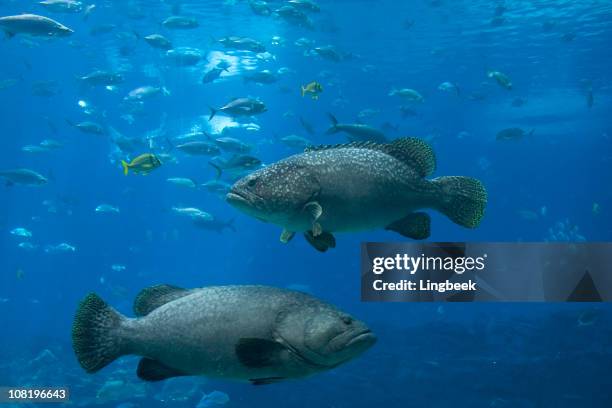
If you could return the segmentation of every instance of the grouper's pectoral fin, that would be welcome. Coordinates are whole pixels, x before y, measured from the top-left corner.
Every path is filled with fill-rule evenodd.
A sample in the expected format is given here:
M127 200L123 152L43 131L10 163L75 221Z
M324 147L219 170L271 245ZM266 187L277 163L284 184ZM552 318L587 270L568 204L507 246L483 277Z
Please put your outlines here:
M268 378L263 378L249 379L250 382L254 385L264 385L276 383L285 380L285 378L283 377L266 377Z
M280 236L280 242L284 243L285 244L289 242L295 236L295 232L286 230L284 228Z
M167 366L160 362L145 357L140 360L137 370L137 376L146 381L159 381L174 377L185 376L191 375Z
M315 237L319 235L323 232L321 225L318 222L318 220L321 216L323 212L323 209L319 203L315 201L311 201L304 206L304 210L308 215L312 224L312 233Z
M392 223L384 229L394 231L405 237L418 240L427 239L430 235L430 226L431 220L428 214L421 212L415 212L399 220Z
M235 347L235 352L240 362L245 366L251 368L255 368L268 367L280 364L282 358L281 354L285 352L286 348L281 344L275 341L261 338L240 338Z
M305 239L317 250L321 252L326 252L330 248L335 248L336 244L335 237L331 233L327 232L322 232L316 236L310 230L304 233Z

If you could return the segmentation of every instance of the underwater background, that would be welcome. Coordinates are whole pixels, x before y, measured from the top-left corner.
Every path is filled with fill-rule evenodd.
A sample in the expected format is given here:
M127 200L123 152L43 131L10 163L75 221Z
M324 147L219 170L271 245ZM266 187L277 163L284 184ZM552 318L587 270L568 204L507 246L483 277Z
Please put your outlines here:
M285 245L279 242L280 228L247 216L226 204L221 193L169 183L167 178L188 178L199 184L217 180L210 156L187 155L174 147L179 136L193 131L235 138L252 147L249 153L266 165L301 151L281 139L294 134L314 145L347 142L346 134L327 134L330 112L342 123L364 123L384 131L389 140L405 135L422 138L433 146L438 164L435 175L464 175L480 179L488 190L488 205L481 225L470 231L433 212L431 241L610 241L612 237L612 147L610 114L612 105L612 2L602 0L556 1L464 1L436 0L392 1L320 0L320 11L304 11L307 20L287 20L273 13L286 2L208 1L95 1L95 7L72 13L53 11L33 1L0 0L0 16L32 13L50 17L75 30L70 37L49 39L19 35L0 40L0 170L27 168L42 174L49 182L40 186L8 185L0 189L0 385L69 385L73 405L109 407L216 406L200 399L215 390L227 394L220 402L229 407L281 406L362 407L380 406L553 407L612 407L612 308L606 304L415 304L360 302L359 255L361 241L404 241L403 237L386 230L337 235L337 248L321 254L300 237ZM123 313L130 315L133 298L142 288L162 282L189 288L225 284L263 284L306 291L365 321L378 337L377 344L360 357L333 370L309 378L259 387L203 378L181 378L150 384L135 377L136 357L126 357L93 375L86 374L76 362L70 342L71 323L79 300L93 290ZM237 96L264 100L268 111L255 117L238 120L219 114L209 122L209 107L220 107ZM197 48L201 58L193 65L147 43L142 37L159 32L177 47ZM163 155L162 166L145 176L123 173L121 163L148 151ZM229 36L251 37L265 46L266 52L228 49L217 40ZM89 85L81 78L98 69L120 74L123 80L115 85ZM198 226L177 208L198 208L228 227ZM187 30L172 29L160 23L174 14L194 18L200 26ZM130 100L128 92L144 85L160 90L147 100ZM300 87L316 80L324 88L318 99L300 95ZM390 91L409 87L422 95L422 101L404 100ZM203 74L227 62L218 79L203 84ZM247 79L252 73L269 69L268 84ZM510 90L489 73L500 72L512 81ZM83 131L83 121L101 125L99 134ZM516 128L524 132L505 139L498 132ZM239 175L224 171L220 178L230 185ZM330 45L335 53L325 56L314 49ZM49 149L43 140L59 142Z

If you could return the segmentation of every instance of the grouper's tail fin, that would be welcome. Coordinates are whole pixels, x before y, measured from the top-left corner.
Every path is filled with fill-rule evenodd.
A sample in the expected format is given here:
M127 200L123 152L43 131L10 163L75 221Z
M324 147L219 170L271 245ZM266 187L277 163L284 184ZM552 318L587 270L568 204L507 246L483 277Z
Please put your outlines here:
M76 313L72 328L72 338L73 348L80 365L90 374L98 371L119 357L127 353L121 337L118 331L126 318L104 302L96 293L90 293L81 302Z
M469 228L474 228L478 226L483 216L487 202L487 194L484 186L480 181L469 177L455 176L450 176L446 177L441 177L431 180L441 188L442 198L437 208L441 212L457 224Z

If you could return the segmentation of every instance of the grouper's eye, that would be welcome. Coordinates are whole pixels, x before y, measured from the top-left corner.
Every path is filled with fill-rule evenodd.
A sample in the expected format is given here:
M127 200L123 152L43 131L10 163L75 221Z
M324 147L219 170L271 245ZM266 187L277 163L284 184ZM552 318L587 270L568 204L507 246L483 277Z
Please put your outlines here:
M247 182L247 186L250 187L254 187L257 183L257 179L253 178L251 179Z
M343 318L342 316L342 321L347 325L348 325L352 324L353 320L353 318L349 316L344 316Z

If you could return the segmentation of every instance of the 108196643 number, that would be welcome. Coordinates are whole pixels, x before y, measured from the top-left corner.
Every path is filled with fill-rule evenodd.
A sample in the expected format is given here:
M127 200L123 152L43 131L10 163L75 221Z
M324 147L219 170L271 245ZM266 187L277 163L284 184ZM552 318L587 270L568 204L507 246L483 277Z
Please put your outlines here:
M7 402L17 403L20 402L65 402L69 400L69 389L66 387L0 387L0 403Z

